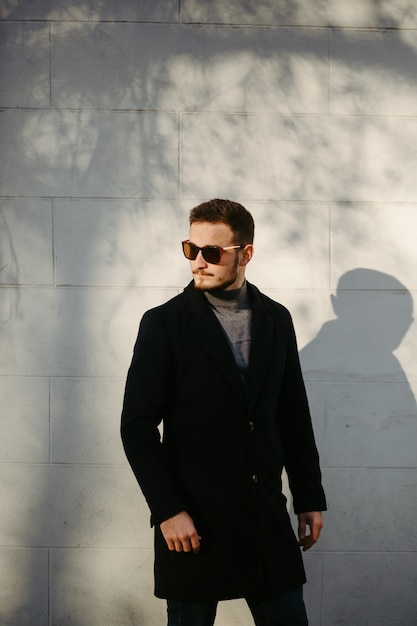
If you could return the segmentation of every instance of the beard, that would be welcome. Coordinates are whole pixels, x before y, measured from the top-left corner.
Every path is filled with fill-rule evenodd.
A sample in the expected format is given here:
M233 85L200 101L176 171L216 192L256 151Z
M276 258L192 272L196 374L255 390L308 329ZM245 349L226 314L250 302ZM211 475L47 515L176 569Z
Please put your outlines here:
M240 256L236 255L236 259L227 276L224 276L221 280L211 287L205 286L203 281L198 281L197 283L194 279L194 285L195 289L202 291L209 291L207 292L225 290L237 280L237 270L239 263L239 257ZM214 277L216 276L208 272L200 272L196 271L192 273L195 276L203 276Z

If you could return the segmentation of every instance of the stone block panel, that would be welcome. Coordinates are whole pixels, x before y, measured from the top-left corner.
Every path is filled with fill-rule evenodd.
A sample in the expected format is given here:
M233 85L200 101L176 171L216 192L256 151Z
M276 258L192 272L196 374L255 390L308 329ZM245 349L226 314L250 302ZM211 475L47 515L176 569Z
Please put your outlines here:
M52 459L54 463L90 464L95 463L103 464L126 463L120 436L120 418L122 407L125 380L97 379L90 378L80 379L54 378L51 382L51 449Z
M325 451L325 464L334 467L384 467L411 468L415 467L415 442L417 438L417 406L415 396L410 385L405 383L373 383L369 384L337 383L327 386L327 403Z
M417 468L332 468L326 467L323 472L324 482L329 508L326 514L326 530L320 540L320 549L342 552L376 552L388 550L392 552L406 552L417 542L417 533L414 522L417 511L416 500L413 495L417 486Z
M253 24L303 26L308 25L323 26L415 28L417 21L417 11L413 0L404 0L394 3L389 0L383 0L377 4L370 0L353 0L347 4L339 0L330 0L312 3L307 0L295 0L289 3L284 0L264 0L260 3L256 0L248 0L243 3L238 0L230 0L226 3L221 0L212 0L208 3L204 0L182 0L182 20L187 22L255 25Z
M0 457L2 462L33 463L49 463L49 383L49 379L31 377L27 378L1 377L0 382L0 392L2 411L2 436L0 440Z
M198 25L82 24L53 25L53 104L59 108L138 109L159 110L292 113L327 113L329 109L329 61L327 32L313 29L237 28Z
M56 284L71 285L130 286L134 287L147 286L186 285L191 278L188 260L184 258L181 247L181 241L188 237L188 211L176 202L163 200L153 201L113 200L57 200L54 204L56 271Z
M126 21L163 22L168 21L177 22L179 18L179 6L177 0L118 0L117 4L110 2L98 2L94 0L86 0L82 2L69 2L65 0L33 0L23 3L18 0L4 0L1 5L0 12L1 19L10 20L33 20L72 21Z
M376 4L373 0L352 0L348 3L340 2L340 0L328 0L327 4L327 8L329 24L333 26L357 27L372 28L414 29L417 24L417 8L413 0L401 0L398 2L391 2L391 0L382 0Z
M163 303L179 291L175 289L126 290L122 289L39 289L4 289L2 295L2 320L7 320L9 332L0 338L0 373L4 375L29 376L60 376L125 377L130 362L140 320L145 310Z
M22 626L45 625L49 623L49 551L45 549L33 549L7 548L1 547L0 552L0 619L2 624L9 626Z
M6 547L29 547L33 546L73 548L103 547L107 548L148 547L152 546L152 535L149 522L150 513L130 468L126 463L122 465L48 465L2 464L0 468L0 483L3 495L1 510L3 525L0 535L0 544Z
M331 92L332 112L337 114L368 115L404 115L417 116L417 31L386 30L372 31L355 31L337 30L332 33L331 53L332 57Z
M417 278L414 269L417 263L417 248L415 244L415 234L417 230L417 214L415 204L388 204L384 202L374 203L367 204L345 203L336 204L331 207L332 222L331 233L332 265L332 288L338 288L400 291L417 290ZM373 273L364 271L348 274L346 273L357 268L373 269Z
M50 40L49 25L41 23L11 23L3 22L0 26L0 107L34 108L50 107Z
M9 285L51 285L54 281L53 267L52 226L52 201L36 199L10 199L2 198L0 202L0 284Z
M255 254L247 268L247 279L260 287L270 289L329 289L329 207L325 205L267 202L261 203L252 201L246 202L238 196L236 199L244 204L253 215L255 222Z
M102 197L176 197L178 189L178 125L176 115L171 113L129 112L14 111L7 110L0 113L0 131L5 148L0 156L0 183L4 195L13 196Z
M209 3L202 0L182 0L182 17L185 22L256 25L254 24L268 25L272 24L293 26L314 25L321 26L327 24L326 2L321 2L313 5L305 0L299 0L289 3L283 1L265 0L261 3L254 0L249 0L244 3L234 0L225 3L220 0L213 0Z
M368 626L373 623L382 626L410 626L414 624L417 611L417 599L414 587L417 571L415 552L394 553L389 551L375 554L365 552L358 554L325 554L324 559L324 605L322 626L333 626L337 624L344 626Z
M325 202L329 200L339 200L381 202L411 202L417 200L417 184L414 165L417 154L417 118L320 117L310 116L291 117L277 116L194 114L182 115L181 182L181 193L183 198L207 196L228 197L243 197L250 200L303 201Z
M103 626L146 624L146 626L157 626L163 622L166 615L165 601L156 599L153 595L153 551L149 549L132 549L94 550L85 550L53 550L51 562L51 624L58 626L77 624L99 624Z
M239 599L235 600L222 601L218 603L216 618L216 622L224 626L234 626L238 624L241 626L253 626L253 619L246 602L244 599Z

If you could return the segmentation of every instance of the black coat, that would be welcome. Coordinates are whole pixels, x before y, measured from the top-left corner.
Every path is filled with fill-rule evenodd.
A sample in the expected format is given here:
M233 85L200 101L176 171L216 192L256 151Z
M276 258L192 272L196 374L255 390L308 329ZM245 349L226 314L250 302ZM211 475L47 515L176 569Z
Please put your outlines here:
M281 487L281 475L284 464L288 473L295 512L324 510L326 506L317 454L291 317L287 310L248 283L248 292L252 308L252 329L248 388L244 387L225 335L204 295L190 284L182 293L163 305L149 311L143 316L127 380L122 418L122 437L126 454L151 510L151 522L155 527L155 593L158 597L192 601L246 597L265 599L277 596L283 591L303 584L305 578L300 549L292 529ZM169 552L159 528L159 523L183 510L189 512L202 539L199 554ZM163 438L161 444L158 427L163 419Z

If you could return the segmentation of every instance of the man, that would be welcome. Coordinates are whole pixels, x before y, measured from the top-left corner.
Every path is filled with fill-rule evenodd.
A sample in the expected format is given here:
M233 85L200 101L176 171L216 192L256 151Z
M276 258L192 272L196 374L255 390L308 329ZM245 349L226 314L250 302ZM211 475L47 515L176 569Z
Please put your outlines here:
M168 626L212 626L219 600L245 597L257 626L299 626L308 624L301 592L305 577L299 545L308 550L318 539L326 506L314 437L290 313L285 308L264 295L245 280L245 270L253 255L254 222L250 213L239 203L216 199L197 206L190 213L190 238L183 242L183 252L190 263L193 279L181 295L144 314L127 380L122 418L122 436L126 454L151 510L151 522L155 529L155 596L168 599ZM287 471L295 509L299 519L299 542L293 532L282 492L281 476L284 465ZM161 442L158 427L163 421L163 437Z

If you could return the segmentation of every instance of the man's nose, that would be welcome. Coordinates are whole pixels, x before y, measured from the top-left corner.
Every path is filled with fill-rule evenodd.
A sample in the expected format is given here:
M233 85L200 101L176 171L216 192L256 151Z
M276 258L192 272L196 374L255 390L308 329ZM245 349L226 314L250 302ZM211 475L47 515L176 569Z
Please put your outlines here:
M200 249L195 260L196 267L199 268L203 268L207 267L207 263L204 258Z

